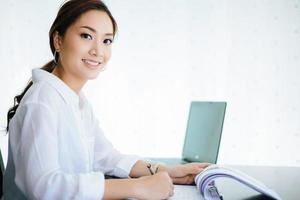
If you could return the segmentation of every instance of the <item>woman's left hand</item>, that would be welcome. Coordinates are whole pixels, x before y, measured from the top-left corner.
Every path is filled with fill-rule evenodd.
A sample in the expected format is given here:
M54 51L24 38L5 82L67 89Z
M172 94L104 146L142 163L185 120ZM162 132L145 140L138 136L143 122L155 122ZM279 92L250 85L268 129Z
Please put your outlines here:
M172 179L174 184L194 184L194 179L197 174L198 174L211 164L209 163L189 163L187 164L178 165L170 166L165 166L169 174Z

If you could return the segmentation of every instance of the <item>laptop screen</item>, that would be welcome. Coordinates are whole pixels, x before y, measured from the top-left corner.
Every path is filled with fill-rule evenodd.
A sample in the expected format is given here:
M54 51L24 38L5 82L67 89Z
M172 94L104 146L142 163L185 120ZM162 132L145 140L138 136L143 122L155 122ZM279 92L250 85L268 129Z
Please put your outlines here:
M223 125L226 107L226 102L192 102L190 108L188 122L186 132L185 140L182 155L183 159L192 162L203 162L216 163L218 155Z

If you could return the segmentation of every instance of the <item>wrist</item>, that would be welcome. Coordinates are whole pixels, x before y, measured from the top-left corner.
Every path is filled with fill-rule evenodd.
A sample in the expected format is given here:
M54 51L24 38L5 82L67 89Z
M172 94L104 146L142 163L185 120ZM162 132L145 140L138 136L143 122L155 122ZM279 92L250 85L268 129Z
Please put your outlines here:
M140 193L140 191L142 187L142 185L139 179L141 178L135 178L130 180L133 182L131 182L131 186L130 188L132 195L133 198L137 198L138 200Z
M160 163L158 170L158 172L167 172L170 176L172 169L172 167L171 166L161 165Z
M144 177L142 177L138 178L132 179L132 184L131 191L133 195L133 198L138 199L144 198L143 197L144 192L145 194L145 188Z
M106 180L105 181L105 189L103 199L116 199L133 198L137 198L137 190L139 186L137 183L136 179L108 179Z

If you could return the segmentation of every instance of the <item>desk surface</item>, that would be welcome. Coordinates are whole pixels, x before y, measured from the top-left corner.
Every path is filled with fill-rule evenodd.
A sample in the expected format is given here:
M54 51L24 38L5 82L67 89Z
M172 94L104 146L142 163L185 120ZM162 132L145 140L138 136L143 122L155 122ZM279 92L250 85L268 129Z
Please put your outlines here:
M283 200L300 200L300 167L280 167L258 166L228 166L234 168L246 173L262 182L267 186L277 192L282 199ZM257 200L268 199L251 189L241 184L236 181L226 178L221 178L216 180L216 185L218 189L220 194L222 194L224 200ZM178 197L184 194L189 193L194 193L195 194L193 199L201 199L197 191L195 186L191 186L181 187L182 186L175 188L175 194L173 199L179 199Z

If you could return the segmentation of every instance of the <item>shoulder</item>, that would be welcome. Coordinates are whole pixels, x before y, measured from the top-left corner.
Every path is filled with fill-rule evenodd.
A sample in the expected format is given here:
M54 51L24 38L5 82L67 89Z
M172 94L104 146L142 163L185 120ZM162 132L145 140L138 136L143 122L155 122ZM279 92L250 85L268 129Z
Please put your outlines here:
M25 94L20 103L13 119L18 119L22 121L25 119L29 120L41 121L44 119L49 119L47 120L53 119L53 120L58 118L59 111L65 106L63 98L60 95L52 86L44 82L39 82L33 84L28 90Z
M24 96L20 104L20 106L32 105L42 105L51 109L57 108L62 104L64 103L63 99L57 90L49 84L45 82L37 82L31 86Z

